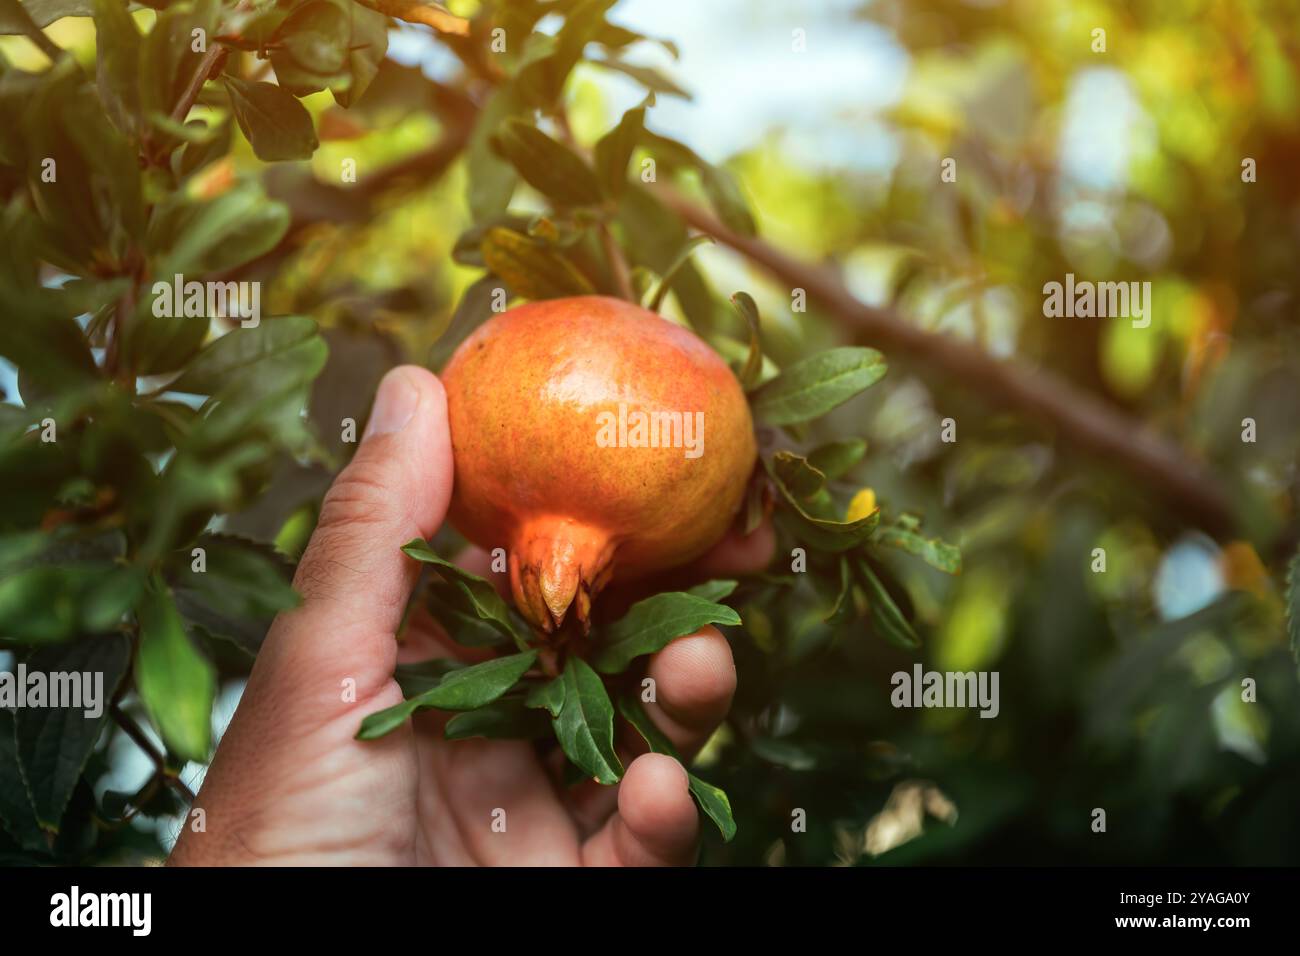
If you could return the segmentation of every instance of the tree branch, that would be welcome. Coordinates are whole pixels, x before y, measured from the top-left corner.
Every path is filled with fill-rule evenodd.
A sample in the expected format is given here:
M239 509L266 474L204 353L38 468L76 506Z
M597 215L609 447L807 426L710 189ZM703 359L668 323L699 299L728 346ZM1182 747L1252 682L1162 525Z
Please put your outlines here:
M204 55L197 66L180 98L173 109L171 119L178 123L184 123L204 84L210 76L221 68L227 55L227 48L222 44L213 42Z
M872 307L855 298L831 268L798 260L761 239L734 233L709 212L662 183L654 189L658 198L690 225L728 245L792 288L800 288L855 332L856 340L909 355L933 366L974 393L1020 411L1054 429L1064 442L1122 467L1165 497L1191 524L1219 537L1230 535L1238 522L1231 500L1217 477L1182 447L1087 392L1045 370L1014 361L996 359L983 350L959 339L919 328L891 310Z

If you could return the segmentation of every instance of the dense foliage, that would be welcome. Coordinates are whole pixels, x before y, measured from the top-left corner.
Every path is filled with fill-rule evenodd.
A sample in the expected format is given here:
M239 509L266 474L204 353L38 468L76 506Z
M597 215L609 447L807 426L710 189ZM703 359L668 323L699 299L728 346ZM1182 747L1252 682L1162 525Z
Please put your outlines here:
M1300 575L1285 575L1297 542L1297 276L1294 267L1299 88L1287 4L1248 6L1230 18L1214 4L1062 4L870 3L860 10L913 56L898 104L878 121L899 152L886 175L800 166L774 135L721 166L655 129L655 99L690 95L637 52L675 44L622 27L612 1L526 0L445 8L418 0L1 1L0 142L0 347L13 387L0 406L0 647L35 670L103 670L115 703L94 721L67 710L0 710L0 851L8 861L105 861L158 857L210 749L214 701L246 672L273 615L297 600L288 582L329 480L355 447L379 376L403 360L440 368L457 344L503 302L596 292L636 299L694 328L734 364L760 424L761 454L744 520L775 508L781 547L768 575L702 585L608 623L604 651L556 680L589 694L671 636L653 628L666 607L725 625L740 669L736 708L696 765L695 796L729 840L706 836L704 862L1294 862L1300 852L1300 701L1295 662ZM516 684L532 663L517 619L482 581L443 562L462 544L448 529L431 542L392 543L432 566L420 599L461 624L466 642L502 643L508 653L471 680L435 665L398 674L416 704L464 710L456 733L546 731L540 709L587 776L618 775L590 728L570 726L544 684ZM1225 514L1200 513L1125 455L1096 455L1053 415L1003 386L1012 361L1040 364L1052 394L1101 399L1130 447L1158 430L1222 492ZM1099 72L1128 98L1132 149L1119 175L1095 176L1059 118ZM1068 274L1153 283L1152 323L1043 317L1041 289ZM891 707L892 674L924 669L1000 672L1000 713ZM896 353L822 289L838 277L915 331ZM260 289L259 320L157 290L178 278ZM436 79L387 57L390 30L432 29L453 64ZM760 263L768 241L790 250L807 283L773 279L771 262L742 268L693 238L701 223ZM606 116L601 83L615 74L645 88L640 106ZM1000 357L967 375L942 356L953 338ZM629 699L605 700L661 747ZM140 749L152 766L134 780L120 766Z

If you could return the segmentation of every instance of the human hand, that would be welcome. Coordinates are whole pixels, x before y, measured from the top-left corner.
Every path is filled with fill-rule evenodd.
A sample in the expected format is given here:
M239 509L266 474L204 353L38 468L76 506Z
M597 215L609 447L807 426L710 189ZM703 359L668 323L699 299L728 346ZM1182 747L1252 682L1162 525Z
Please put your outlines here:
M444 391L435 376L420 367L402 366L384 376L362 444L323 500L320 520L294 577L304 603L274 621L195 803L206 814L203 832L184 827L169 863L200 865L675 865L694 861L699 822L683 768L669 756L640 753L630 739L624 753L627 772L616 788L587 783L564 789L527 740L443 740L444 715L428 711L377 741L354 739L362 717L403 700L392 673L397 662L444 655L476 660L475 652L451 643L433 623L415 616L401 643L395 640L420 568L398 548L413 537L430 538L444 520L451 494L453 470ZM677 640L649 659L646 672L656 680L658 701L644 708L688 761L726 715L736 682L729 644L714 627ZM768 525L746 538L728 537L696 566L703 576L759 570L770 560L775 540ZM487 564L479 551L461 558L467 567ZM496 809L506 810L505 832L492 828Z

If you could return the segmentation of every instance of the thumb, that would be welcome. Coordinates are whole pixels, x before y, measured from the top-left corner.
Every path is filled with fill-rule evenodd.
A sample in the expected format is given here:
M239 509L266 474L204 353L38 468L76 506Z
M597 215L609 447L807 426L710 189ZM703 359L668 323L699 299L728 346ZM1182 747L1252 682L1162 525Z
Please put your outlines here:
M318 523L298 566L294 582L304 604L279 619L267 640L275 658L287 657L300 666L314 661L333 671L342 669L356 678L358 694L370 694L391 676L396 659L396 634L420 569L399 548L413 538L432 536L444 519L452 490L453 470L445 392L439 380L426 369L408 365L391 369L381 381L361 445L324 497Z

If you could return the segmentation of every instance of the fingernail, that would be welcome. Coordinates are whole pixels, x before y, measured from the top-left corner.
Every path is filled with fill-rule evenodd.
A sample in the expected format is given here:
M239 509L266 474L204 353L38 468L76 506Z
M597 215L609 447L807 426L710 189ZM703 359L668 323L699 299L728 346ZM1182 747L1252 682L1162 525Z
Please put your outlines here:
M371 414L363 436L363 441L371 437L398 432L406 426L415 413L421 395L401 369L393 369L384 376L379 387Z

